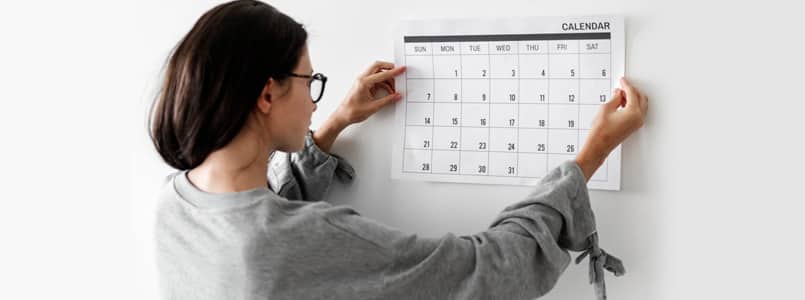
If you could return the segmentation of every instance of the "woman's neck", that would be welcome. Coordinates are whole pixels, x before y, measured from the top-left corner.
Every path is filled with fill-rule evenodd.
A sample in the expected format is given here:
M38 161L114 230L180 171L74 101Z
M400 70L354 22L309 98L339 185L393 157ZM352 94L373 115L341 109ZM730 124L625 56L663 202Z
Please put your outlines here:
M196 187L206 192L215 193L238 192L267 186L268 159L274 148L267 139L259 136L257 132L246 126L228 145L210 154L201 165L189 171L188 178Z

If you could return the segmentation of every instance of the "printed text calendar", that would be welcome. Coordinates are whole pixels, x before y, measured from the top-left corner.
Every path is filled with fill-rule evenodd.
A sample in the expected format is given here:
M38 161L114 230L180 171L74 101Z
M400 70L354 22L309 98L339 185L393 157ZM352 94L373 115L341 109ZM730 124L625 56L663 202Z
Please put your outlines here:
M392 176L396 178L473 183L533 185L560 163L574 158L583 147L599 105L609 100L613 89L624 72L624 43L622 18L610 16L590 17L544 17L501 19L407 21L402 23L395 45L395 64L407 66L407 71L394 82L404 99L395 108L395 144L392 155ZM589 188L618 190L620 186L620 146L614 150L588 183Z

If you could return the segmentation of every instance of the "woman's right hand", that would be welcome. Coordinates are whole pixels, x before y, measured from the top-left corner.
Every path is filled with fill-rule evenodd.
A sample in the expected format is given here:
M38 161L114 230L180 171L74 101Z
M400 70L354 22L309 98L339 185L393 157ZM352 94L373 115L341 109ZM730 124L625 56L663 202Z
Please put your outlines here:
M347 96L338 107L313 135L313 139L321 150L328 152L340 132L348 126L355 123L362 122L381 109L398 101L403 97L395 90L394 77L400 75L405 72L405 66L396 66L391 62L377 61L362 74L358 78ZM388 95L382 96L377 93L381 90L385 90Z
M614 148L623 142L626 138L643 125L648 106L648 98L641 93L624 78L620 78L621 89L614 89L611 99L600 107L593 123L592 128L584 147L576 157L576 161L588 181Z
M395 103L403 97L395 89L394 77L400 75L405 72L405 66L395 66L392 62L378 61L372 65L362 74L357 79L351 90L333 114L337 118L341 119L347 126L351 124L362 122L381 109ZM377 93L381 90L385 90L387 95L382 96Z

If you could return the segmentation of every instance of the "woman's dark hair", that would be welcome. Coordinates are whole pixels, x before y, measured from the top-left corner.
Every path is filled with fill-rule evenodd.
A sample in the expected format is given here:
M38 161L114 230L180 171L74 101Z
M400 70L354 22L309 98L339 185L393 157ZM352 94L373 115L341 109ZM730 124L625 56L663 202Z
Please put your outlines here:
M307 33L303 26L268 4L251 0L238 0L219 5L206 12L174 49L168 61L163 85L153 105L149 119L151 139L161 157L171 166L180 170L192 169L202 163L210 153L228 144L242 128L269 78L279 81L286 79L299 62L307 39Z

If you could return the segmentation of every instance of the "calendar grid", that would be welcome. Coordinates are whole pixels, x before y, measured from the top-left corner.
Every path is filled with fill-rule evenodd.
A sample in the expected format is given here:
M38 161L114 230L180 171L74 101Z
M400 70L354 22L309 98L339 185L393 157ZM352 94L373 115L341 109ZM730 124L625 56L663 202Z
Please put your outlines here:
M556 161L577 154L581 147L582 131L586 135L590 128L584 119L589 117L593 107L599 106L597 94L584 95L585 89L605 85L600 79L606 79L611 87L612 76L595 77L583 64L592 60L591 70L605 55L609 56L607 70L612 64L611 49L586 53L581 50L582 34L564 34L566 40L536 39L503 40L498 37L476 36L482 44L465 41L462 36L450 36L446 41L427 36L404 55L405 65L414 66L406 73L404 126L402 154L402 172L500 177L530 177L521 170L523 160L543 166L542 174L547 174ZM543 151L521 150L523 143L535 142L534 146ZM523 71L524 67L538 70L542 75ZM557 93L554 89L569 89L567 94ZM536 51L523 50L523 45L534 47ZM419 138L419 145L409 138ZM608 47L609 33L605 33ZM451 49L457 44L458 52ZM479 90L478 83L486 86ZM558 134L571 131L575 134ZM532 94L536 85L537 94ZM424 66L418 71L416 66Z

